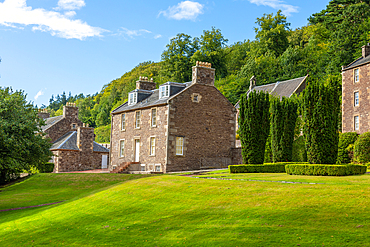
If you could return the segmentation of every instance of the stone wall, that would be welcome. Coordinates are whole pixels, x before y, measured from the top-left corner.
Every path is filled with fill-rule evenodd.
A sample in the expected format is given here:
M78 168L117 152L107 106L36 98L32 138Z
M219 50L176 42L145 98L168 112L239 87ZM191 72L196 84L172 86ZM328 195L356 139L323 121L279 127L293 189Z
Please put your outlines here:
M78 125L79 126L83 126L83 124L78 118L78 108L76 107L68 106L64 106L63 109L63 118L58 122L53 125L49 128L45 130L46 136L46 138L51 138L52 142L56 141L58 139L70 131L77 130ZM74 130L73 128L73 124L76 124L76 128Z
M232 148L231 150L232 164L234 165L243 164L242 150L241 147L237 147L239 148Z
M81 171L85 170L100 169L102 164L102 155L108 155L108 153L92 152L84 152L72 150L56 150L58 151L53 151L54 155L54 172L58 173L59 172Z
M360 74L359 82L354 83L354 72L355 68L343 71L342 74L342 132L356 132L360 134L366 132L370 130L370 88L370 64L366 64L359 67L359 76ZM359 91L359 106L354 106L354 93ZM359 130L356 131L354 125L354 117L359 115Z
M230 149L235 147L235 118L236 110L226 98L213 86L211 86L195 83L170 101L169 130L169 137L166 172L188 170L194 170L201 169L206 162L208 167L212 166L208 161L213 160L214 166L224 165L225 162L231 162ZM176 137L184 137L184 155L176 155ZM197 95L198 101L194 101L194 95Z
M110 160L111 160L109 169L112 170L114 165L117 167L124 162L135 162L135 140L139 140L140 144L140 149L139 160L142 165L145 165L145 169L149 171L154 168L154 164L161 164L161 171L165 170L167 139L167 123L168 105L161 106L153 107L151 108L141 109L141 121L140 128L135 129L136 111L125 112L126 126L125 130L121 130L121 125L122 113L112 115L111 145ZM157 122L155 127L151 127L151 116L153 108L157 108ZM155 137L155 155L150 155L150 137ZM120 158L120 142L123 139L125 143L124 156Z

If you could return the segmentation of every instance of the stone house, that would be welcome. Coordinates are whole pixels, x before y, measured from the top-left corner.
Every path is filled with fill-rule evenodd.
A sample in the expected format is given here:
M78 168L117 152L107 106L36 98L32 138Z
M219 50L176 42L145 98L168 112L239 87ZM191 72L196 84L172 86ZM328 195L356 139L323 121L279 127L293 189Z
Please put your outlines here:
M210 64L197 62L196 66L192 67L192 81L187 83L166 82L156 89L156 83L141 76L136 83L136 89L129 93L128 101L111 112L112 118L110 160L109 169L114 172L120 171L131 172L139 171L154 172L168 172L226 167L232 163L232 151L235 146L235 117L236 111L232 104L220 93L214 85L215 69L211 68Z
M63 115L49 118L50 114L44 111L39 112L39 116L45 120L46 125L42 127L43 132L46 133L46 138L50 138L53 146L49 149L53 152L54 172L63 172L95 169L105 167L107 168L109 151L110 150L94 142L94 129L87 126L78 119L78 107L72 103L67 103L67 105L63 107Z
M350 64L342 67L342 132L356 132L359 134L370 131L370 55L370 44L362 46L362 56Z
M275 83L272 83L264 85L256 86L256 80L254 76L251 78L250 82L250 86L247 92L245 93L248 95L253 91L259 92L260 91L264 91L281 98L284 97L290 97L294 94L298 95L305 89L306 85L306 80L308 77L308 75L305 76L284 81L279 81ZM239 100L235 106L237 110L237 120L239 116ZM238 129L238 122L237 125L236 129Z

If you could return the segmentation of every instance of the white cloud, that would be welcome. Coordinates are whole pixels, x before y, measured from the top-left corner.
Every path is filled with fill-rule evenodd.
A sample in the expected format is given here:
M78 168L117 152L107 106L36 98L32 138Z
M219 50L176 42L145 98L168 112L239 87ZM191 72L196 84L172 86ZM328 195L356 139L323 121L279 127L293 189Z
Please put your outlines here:
M157 39L162 37L162 35L158 34L159 35L155 35L154 39Z
M69 19L76 13L68 12L65 15L55 11L50 11L40 8L34 9L26 4L26 0L6 0L2 3L0 3L0 25L12 27L26 26L31 25L34 31L38 30L51 33L51 35L69 39L73 38L82 40L88 37L100 36L105 30L97 27L93 27L80 20L73 20ZM81 1L73 1L77 3Z
M151 33L153 32L144 29L136 30L130 30L126 28L123 27L122 26L118 32L118 36L119 35L123 36L127 38L127 37L132 39L133 38L138 37L136 36L141 36L147 33Z
M41 89L34 97L35 101L36 100L41 96L45 94L44 93Z
M287 16L290 16L292 12L293 13L297 13L298 11L298 6L288 5L290 4L285 4L285 2L280 0L250 0L248 1L259 6L260 5L268 6L273 8L276 9L282 10L282 13Z
M80 9L80 8L85 6L86 5L84 1L85 0L59 0L58 3L58 8L56 9L73 10Z
M191 20L195 21L195 19L199 16L197 15L203 14L203 11L204 5L201 4L197 2L189 1L183 1L178 4L178 5L170 7L165 11L160 11L158 15L159 16L162 14L166 17L170 19L180 20L184 19L185 20Z

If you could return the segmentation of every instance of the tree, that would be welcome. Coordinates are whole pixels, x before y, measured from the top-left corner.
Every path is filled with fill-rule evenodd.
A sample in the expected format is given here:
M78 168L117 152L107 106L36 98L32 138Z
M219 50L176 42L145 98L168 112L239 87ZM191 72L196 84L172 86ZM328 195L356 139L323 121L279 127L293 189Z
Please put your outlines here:
M330 80L326 87L323 82L311 79L303 93L303 133L304 135L308 162L312 164L335 164L337 159L339 134L338 127L338 119L340 108L340 103L338 93L338 82L333 79Z
M52 155L50 150L51 144L48 140L43 138L41 127L45 122L37 116L37 111L32 104L27 103L26 97L22 91L14 91L10 88L0 88L0 184L3 184L7 182L12 178L25 170L28 170L32 167L36 167L48 161Z
M273 162L288 162L292 161L292 153L293 143L295 132L295 126L298 115L297 112L298 104L294 100L294 99L282 97L281 101L279 97L274 97L270 100L271 124L271 146L273 157Z
M240 133L240 138L242 146L242 150L243 162L247 164L263 164L264 160L265 149L266 141L268 137L270 128L269 113L269 94L263 91L257 92L253 91L248 95L244 94L241 98L240 105L239 129Z
M192 67L191 58L196 51L197 51L199 47L197 38L192 39L191 36L183 33L180 33L170 40L170 43L166 45L166 50L162 53L161 58L164 63L163 69L165 74L173 80L177 82L186 82L190 81L192 76L191 67Z
M212 67L216 69L216 78L224 78L227 74L226 58L226 54L225 50L228 39L225 39L222 34L220 29L215 29L215 27L212 27L212 30L204 30L199 40L199 44L200 46L199 50L195 52L192 58L192 64L194 64L198 61L208 62L212 64Z

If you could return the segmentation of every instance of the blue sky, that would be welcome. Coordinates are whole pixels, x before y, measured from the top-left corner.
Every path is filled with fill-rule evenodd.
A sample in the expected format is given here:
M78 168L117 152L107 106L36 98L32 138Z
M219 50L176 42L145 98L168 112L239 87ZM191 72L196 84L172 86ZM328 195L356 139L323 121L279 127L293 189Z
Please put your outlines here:
M211 1L203 0L180 1L176 0L129 1L115 0L100 1L78 0L0 0L0 56L2 60L0 67L0 86L10 86L15 90L23 89L27 94L27 99L40 106L43 104L47 105L52 94L60 94L64 91L73 95L81 93L90 94L100 91L104 85L119 77L142 61L159 61L161 54L172 37L179 33L185 33L198 38L204 30L210 30L213 26L220 29L225 38L229 39L228 45L247 39L253 40L255 36L254 30L256 18L266 13L276 13L280 8L286 16L293 29L307 24L307 18L312 14L320 11L325 8L330 0L312 0L308 1L296 0L218 0Z

